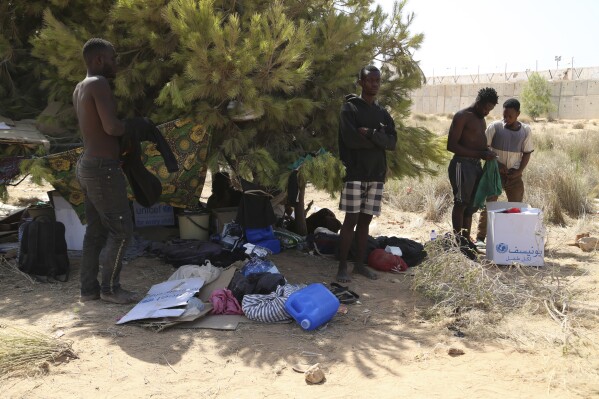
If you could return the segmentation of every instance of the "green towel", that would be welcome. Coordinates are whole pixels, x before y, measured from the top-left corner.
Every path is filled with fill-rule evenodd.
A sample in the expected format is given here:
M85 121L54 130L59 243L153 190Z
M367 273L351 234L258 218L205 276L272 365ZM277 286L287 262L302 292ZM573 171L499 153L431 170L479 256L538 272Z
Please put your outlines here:
M501 194L503 189L502 188L501 177L499 171L498 162L495 160L486 161L484 166L482 175L476 192L473 206L479 209L485 207L486 198L493 196L497 196Z

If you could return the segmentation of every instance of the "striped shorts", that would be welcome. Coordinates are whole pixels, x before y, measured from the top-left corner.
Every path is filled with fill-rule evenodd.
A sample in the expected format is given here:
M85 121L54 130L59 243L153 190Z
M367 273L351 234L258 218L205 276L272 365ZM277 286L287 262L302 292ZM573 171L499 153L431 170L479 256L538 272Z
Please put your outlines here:
M371 182L349 181L344 183L344 186L341 195L339 209L348 213L363 213L375 216L380 215L384 183L382 182Z
M454 156L449 164L448 171L449 178L452 188L455 204L460 206L465 205L472 207L473 205L475 194L483 172L480 160L473 158Z

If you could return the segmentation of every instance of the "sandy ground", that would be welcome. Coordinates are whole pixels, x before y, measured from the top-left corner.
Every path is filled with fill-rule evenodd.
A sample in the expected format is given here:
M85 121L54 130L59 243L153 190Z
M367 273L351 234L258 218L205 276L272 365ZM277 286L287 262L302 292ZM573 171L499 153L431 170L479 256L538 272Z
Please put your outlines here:
M78 302L78 258L74 256L72 279L64 284L33 284L4 266L0 270L0 323L29 329L70 340L79 358L51 366L47 375L0 381L0 395L4 398L238 398L367 398L584 398L599 397L598 359L596 347L590 346L566 353L559 339L559 327L545 316L514 316L510 323L512 333L499 338L486 338L469 334L459 338L443 321L426 319L422 315L430 303L419 294L410 290L411 274L382 274L376 282L358 276L349 286L361 296L359 304L349 305L347 314L339 314L324 328L311 332L304 331L295 324L243 324L235 331L171 329L156 333L135 326L114 324L130 307L94 301L83 304ZM597 301L599 294L589 290L597 284L597 256L566 245L571 231L551 229L548 247L548 264L581 273L590 299ZM334 260L289 250L271 258L291 283L332 282L336 271ZM443 232L449 228L447 223L432 227L418 215L403 213L386 207L382 216L374 220L371 235L390 235L425 240L431 227ZM152 258L138 258L125 266L121 280L126 287L144 292L152 285L168 279L174 268ZM326 372L326 382L319 385L307 385L303 375L292 370L293 366L320 363ZM307 200L314 199L316 206L336 211L337 201L322 193L309 190ZM11 191L12 198L37 196L42 200L46 189L24 185ZM451 348L464 350L464 355L452 357L447 352ZM528 331L538 339L524 338L519 331Z

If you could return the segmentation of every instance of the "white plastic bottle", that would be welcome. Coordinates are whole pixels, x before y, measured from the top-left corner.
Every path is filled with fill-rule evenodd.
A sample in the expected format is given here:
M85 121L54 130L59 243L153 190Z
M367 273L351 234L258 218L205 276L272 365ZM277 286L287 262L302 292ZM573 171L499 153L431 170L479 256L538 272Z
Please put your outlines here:
M437 234L435 230L433 230L435 229L431 230L430 236L430 240L433 241L437 239Z

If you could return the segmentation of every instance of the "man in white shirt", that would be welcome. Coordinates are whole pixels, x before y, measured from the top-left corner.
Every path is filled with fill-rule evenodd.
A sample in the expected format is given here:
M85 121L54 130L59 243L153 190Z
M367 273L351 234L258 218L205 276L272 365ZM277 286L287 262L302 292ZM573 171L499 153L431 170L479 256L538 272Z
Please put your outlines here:
M520 104L518 100L512 98L507 100L503 105L503 119L490 124L486 130L487 143L497 155L502 185L509 202L522 202L524 194L524 184L522 178L522 174L530 159L531 154L534 150L532 140L530 126L517 121L520 114ZM479 220L477 236L477 246L484 246L484 241L486 237L487 223L487 213L483 210ZM497 201L498 196L487 198L487 202Z

